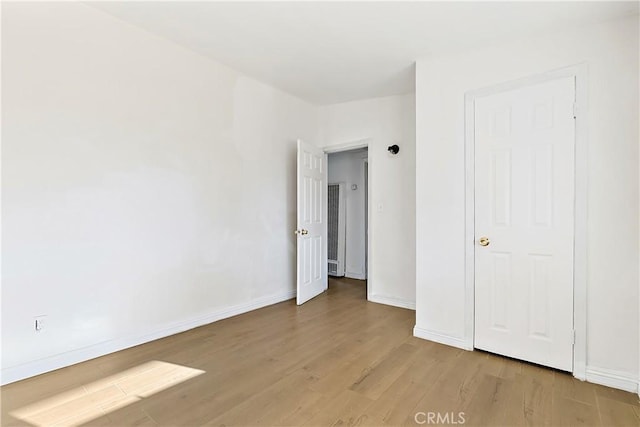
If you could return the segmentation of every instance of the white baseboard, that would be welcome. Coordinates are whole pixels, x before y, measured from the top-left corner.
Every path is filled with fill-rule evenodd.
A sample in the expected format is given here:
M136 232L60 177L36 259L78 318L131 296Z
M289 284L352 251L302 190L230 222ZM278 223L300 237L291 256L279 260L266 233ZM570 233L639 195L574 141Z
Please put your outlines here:
M352 272L347 271L346 273L345 271L345 277L354 279L359 280L364 280L366 279L366 275L362 273L358 273Z
M640 394L640 385L638 379L634 378L627 373L608 369L588 366L586 370L586 381L626 391L638 393Z
M372 294L368 295L368 301L387 305L414 310L417 308L415 302L397 298Z
M257 309L288 300L295 297L296 291L288 291L274 295L261 297L248 302L216 310L206 314L184 321L174 322L140 335L119 338L103 342L90 346L11 367L3 369L0 374L0 385L4 385L102 356L182 332Z
M586 372L586 381L593 383L640 394L640 381L627 373L608 369L593 367L587 367ZM413 332L414 336L420 338L459 348L467 350L473 350L473 347L468 345L463 339L431 331L415 326Z
M412 334L416 337L440 343L446 345L459 348L466 350L473 350L473 347L468 345L464 339L450 336L435 332L415 326Z

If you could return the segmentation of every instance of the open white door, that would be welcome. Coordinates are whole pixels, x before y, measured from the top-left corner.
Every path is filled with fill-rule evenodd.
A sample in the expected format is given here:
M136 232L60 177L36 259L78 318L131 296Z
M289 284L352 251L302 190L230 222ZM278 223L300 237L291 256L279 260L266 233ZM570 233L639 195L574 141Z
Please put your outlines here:
M327 209L325 192L327 187L325 156L323 151L298 139L297 169L297 304L300 305L321 293L327 289L327 257L326 234L326 221Z

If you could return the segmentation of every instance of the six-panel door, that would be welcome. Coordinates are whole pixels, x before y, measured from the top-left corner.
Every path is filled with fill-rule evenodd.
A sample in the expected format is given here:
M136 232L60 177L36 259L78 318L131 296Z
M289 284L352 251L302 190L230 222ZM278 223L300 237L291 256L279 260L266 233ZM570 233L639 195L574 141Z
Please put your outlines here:
M297 304L302 304L327 289L327 255L325 229L327 208L326 203L326 169L324 152L316 147L298 140L297 179L298 185L297 236Z
M573 346L573 279L574 203L574 119L573 112L575 82L572 76L475 99L475 165L475 347L481 349L568 371L572 370Z

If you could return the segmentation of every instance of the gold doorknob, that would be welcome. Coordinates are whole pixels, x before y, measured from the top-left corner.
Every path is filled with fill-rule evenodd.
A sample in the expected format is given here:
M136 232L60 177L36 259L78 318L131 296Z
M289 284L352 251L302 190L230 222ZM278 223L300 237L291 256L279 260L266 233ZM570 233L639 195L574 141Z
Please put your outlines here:
M490 242L489 238L485 237L481 237L478 242L481 246L487 246L491 243Z

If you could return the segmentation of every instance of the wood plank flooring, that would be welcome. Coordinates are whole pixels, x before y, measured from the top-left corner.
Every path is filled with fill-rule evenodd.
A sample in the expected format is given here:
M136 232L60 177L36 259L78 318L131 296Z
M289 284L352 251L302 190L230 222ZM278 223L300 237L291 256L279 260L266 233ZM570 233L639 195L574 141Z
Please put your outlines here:
M415 319L413 311L367 302L364 282L346 279L331 279L329 291L300 307L289 301L6 386L1 388L2 426L96 425L107 426L159 425L168 426L243 426L266 425L280 426L417 425L416 420L426 425L454 423L469 425L504 426L528 425L541 426L589 425L600 426L640 426L640 406L637 395L578 381L568 374L482 352L468 352L411 337Z

